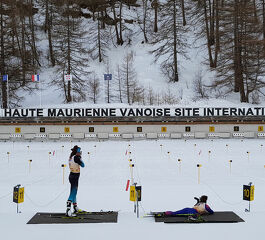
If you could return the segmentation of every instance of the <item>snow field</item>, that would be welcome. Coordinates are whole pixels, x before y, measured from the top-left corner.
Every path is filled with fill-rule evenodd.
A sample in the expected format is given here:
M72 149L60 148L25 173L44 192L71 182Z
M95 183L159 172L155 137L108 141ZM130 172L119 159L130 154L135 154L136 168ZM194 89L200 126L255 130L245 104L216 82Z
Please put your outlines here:
M0 214L3 230L1 239L15 239L19 237L23 239L45 239L49 238L56 239L72 239L78 236L82 239L92 238L105 239L130 239L151 237L155 239L184 237L200 239L210 238L219 239L226 237L230 239L249 239L251 236L262 240L265 190L265 161L264 157L265 145L263 140L251 139L208 140L169 140L120 142L116 141L100 142L50 142L44 143L30 142L0 143L0 161L2 171L0 175ZM64 212L70 186L68 182L69 171L67 166L63 185L63 169L61 165L67 163L71 147L77 144L82 147L83 159L86 165L81 171L78 194L78 203L81 209L90 211L111 210L119 211L118 224L81 224L59 225L26 225L27 221L37 212ZM245 223L231 224L171 224L155 223L152 218L137 218L133 211L133 203L129 201L129 192L125 192L126 182L130 178L129 161L130 157L135 165L134 172L134 180L142 186L142 200L140 208L140 215L150 211L177 210L186 207L190 207L195 203L194 196L205 194L209 197L208 202L212 209L218 211L234 211L246 221ZM245 213L244 209L248 207L248 202L242 200L243 185L252 182L255 186L255 199L251 204L251 213ZM16 204L12 202L12 195L13 187L17 184L22 184L25 188L25 202L19 205L20 214L16 214ZM200 173L200 184L198 184L198 171L197 164L201 164ZM29 171L29 162L32 158L31 168ZM229 160L232 160L230 174Z

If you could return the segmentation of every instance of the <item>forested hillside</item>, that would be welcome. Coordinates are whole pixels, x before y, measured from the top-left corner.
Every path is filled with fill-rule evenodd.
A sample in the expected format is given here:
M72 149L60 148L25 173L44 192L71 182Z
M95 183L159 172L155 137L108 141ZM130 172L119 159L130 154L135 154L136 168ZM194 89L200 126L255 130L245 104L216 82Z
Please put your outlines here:
M39 88L38 83L32 83L32 75L37 75L47 69L52 69L52 78L48 79L48 87L57 89L65 103L88 101L90 103L98 103L102 93L101 78L93 66L98 65L107 74L112 74L112 80L105 81L104 94L104 102L109 103L145 104L149 105L172 104L176 103L183 93L181 88L177 93L177 87L162 92L153 88L151 83L147 88L140 79L141 68L135 68L136 63L135 48L139 43L148 49L148 53L160 69L165 85L171 83L177 86L185 80L185 71L189 71L189 67L182 69L180 59L192 59L191 51L195 49L199 52L203 53L204 59L196 63L211 72L214 77L206 80L202 71L198 71L190 84L197 99L204 98L219 98L232 94L237 95L240 102L260 103L264 97L265 76L265 0L115 0L111 1L105 0L0 0L0 50L1 104L2 108L21 106L22 96L21 92L30 94ZM109 55L109 50L118 48L123 56L122 60L113 66L113 59ZM65 81L65 75L72 75L72 81ZM40 74L40 83L43 76Z

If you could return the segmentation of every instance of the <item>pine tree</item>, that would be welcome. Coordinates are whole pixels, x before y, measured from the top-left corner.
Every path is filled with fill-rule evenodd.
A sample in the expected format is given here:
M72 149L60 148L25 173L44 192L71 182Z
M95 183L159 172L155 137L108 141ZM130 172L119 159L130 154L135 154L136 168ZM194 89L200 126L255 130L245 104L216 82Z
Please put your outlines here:
M188 45L186 40L185 33L187 32L187 28L183 26L181 19L181 2L178 0L168 0L161 6L160 17L160 30L154 36L153 42L155 50L151 51L155 56L156 62L160 59L166 59L161 61L161 67L162 71L170 82L179 82L179 68L178 57L179 55L186 56L186 49Z
M35 28L36 24L34 20L34 16L38 11L33 0L26 1L24 0L20 1L0 0L0 69L2 93L2 104L3 108L14 106L19 106L23 96L17 94L19 90L27 91L31 91L35 88L31 83L31 75L36 73L36 72L40 66L39 57L39 53L37 49L36 43L38 40L35 33ZM8 74L8 83L2 81L2 75Z
M217 68L217 79L213 85L215 88L222 89L227 92L239 92L241 102L249 102L249 96L252 92L265 86L265 82L263 79L265 75L265 64L263 52L262 29L262 24L258 17L256 17L256 6L253 5L253 1L241 0L229 0L224 3L224 7L220 13L220 25L223 30L220 38L221 46L219 65Z
M53 23L53 50L57 65L57 71L56 78L50 83L57 85L60 90L63 89L64 98L67 103L74 101L80 101L86 99L86 90L90 72L88 71L87 56L88 51L86 50L85 45L87 34L84 27L83 19L79 18L81 17L74 14L80 10L78 6L74 4L71 4L70 0L63 0L63 5L56 12L61 14L57 17L57 21ZM73 78L72 82L64 80L64 75L69 75L67 74L71 74Z

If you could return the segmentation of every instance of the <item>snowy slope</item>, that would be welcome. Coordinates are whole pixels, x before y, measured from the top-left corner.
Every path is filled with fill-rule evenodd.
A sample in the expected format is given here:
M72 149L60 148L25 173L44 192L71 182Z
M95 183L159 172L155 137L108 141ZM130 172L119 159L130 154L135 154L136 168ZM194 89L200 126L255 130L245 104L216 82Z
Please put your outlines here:
M64 185L62 181L62 171L61 164L67 162L70 147L77 143L64 142L38 143L25 142L19 143L1 143L0 148L1 163L0 188L0 197L1 239L61 239L68 240L77 238L84 239L133 239L137 238L166 239L186 238L191 239L221 239L225 237L229 239L263 239L263 229L265 186L265 175L263 155L265 151L262 140L232 140L179 140L116 142L77 142L82 147L83 157L86 167L82 170L79 184L78 201L80 207L88 211L111 210L119 210L118 224L27 225L26 222L37 212L64 212L67 198L69 193L69 184L67 178L69 172L67 168ZM174 210L192 206L195 202L193 197L205 194L209 196L209 204L215 211L234 211L247 222L243 223L231 224L173 224L155 223L152 218L137 218L133 212L133 203L129 201L129 193L125 191L126 181L130 179L129 158L133 159L135 166L134 178L137 183L141 184L143 189L140 216L151 210L155 211ZM255 199L251 204L251 213L245 213L244 209L248 207L248 202L242 200L242 185L251 182L255 185ZM19 206L22 213L16 215L16 204L12 203L12 189L17 184L22 184L25 188L25 202ZM202 164L200 184L198 184L197 163ZM56 153L49 160L49 151ZM29 159L33 159L30 172L29 170ZM178 163L178 158L182 159L180 171ZM230 174L229 160L233 160ZM7 152L10 152L10 158L8 163ZM126 151L131 151L131 155L126 155Z
M194 91L194 79L200 70L202 73L203 83L207 85L214 81L215 75L203 62L207 62L207 51L204 40L195 39L192 25L187 36L188 42L190 46L187 50L188 60L178 55L180 78L179 83L168 83L166 78L161 72L159 64L154 62L154 56L148 52L153 48L148 44L142 44L143 39L143 35L139 30L139 26L135 23L127 25L134 33L131 46L127 45L127 41L123 46L114 47L111 43L109 51L107 49L107 58L109 62L111 73L114 74L118 63L120 66L126 54L133 51L135 54L135 60L134 64L137 74L137 79L147 90L150 86L156 93L164 94L170 89L171 93L176 97L179 105L192 106L190 105L203 106L207 105L224 106L232 106L240 104L239 94L233 93L225 97L216 99L214 91L211 94L211 98L207 100L198 100ZM54 73L55 69L49 67L45 56L48 48L48 42L47 37L43 32L39 32L37 37L41 40L37 44L39 49L43 52L42 61L42 67L39 73L41 76L41 84L36 85L36 89L33 93L23 92L19 94L25 98L21 103L21 107L41 107L49 105L58 105L63 103L64 99L57 87L49 84L54 77ZM105 63L100 63L96 60L94 61L88 58L89 71L94 71L100 80L100 95L99 104L105 104L104 95L104 84L103 75L106 71ZM132 10L129 10L124 7L124 16L131 18L135 17ZM37 16L35 20L40 24L44 21L43 17ZM84 106L91 105L90 101L83 103ZM264 103L265 99L260 98L261 104Z

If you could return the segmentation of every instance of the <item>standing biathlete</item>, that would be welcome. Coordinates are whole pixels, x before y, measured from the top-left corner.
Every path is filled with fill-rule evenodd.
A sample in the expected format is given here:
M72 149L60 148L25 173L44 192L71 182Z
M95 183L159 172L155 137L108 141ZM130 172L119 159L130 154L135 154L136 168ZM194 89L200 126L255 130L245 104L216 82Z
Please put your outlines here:
M67 206L66 215L69 216L76 216L76 213L80 211L77 205L77 201L76 198L78 187L78 183L80 175L80 166L83 167L85 166L84 162L82 161L81 154L81 148L76 145L71 149L72 153L70 154L69 161L69 166L70 170L69 181L71 185L70 194L67 202ZM73 214L71 211L71 206L73 203Z

